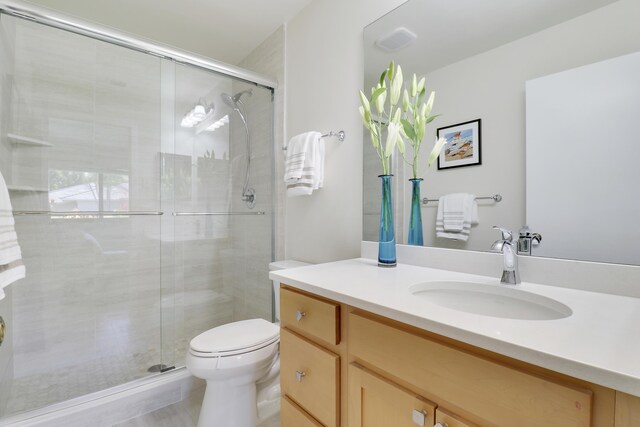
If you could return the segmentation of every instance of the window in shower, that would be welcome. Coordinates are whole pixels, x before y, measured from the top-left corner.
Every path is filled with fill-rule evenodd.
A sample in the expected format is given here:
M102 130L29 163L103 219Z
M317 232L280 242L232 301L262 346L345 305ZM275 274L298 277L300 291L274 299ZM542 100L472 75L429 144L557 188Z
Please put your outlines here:
M103 212L114 211L129 211L129 174L62 170L58 169L49 169L49 189L48 196L50 210L54 212L95 211Z

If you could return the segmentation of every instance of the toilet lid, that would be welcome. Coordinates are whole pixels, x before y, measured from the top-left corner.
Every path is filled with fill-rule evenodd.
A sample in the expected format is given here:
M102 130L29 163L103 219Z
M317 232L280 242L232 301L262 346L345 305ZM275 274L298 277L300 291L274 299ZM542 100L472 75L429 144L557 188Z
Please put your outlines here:
M274 341L279 337L279 327L263 319L250 319L227 324L208 330L192 339L190 343L191 349L197 352L206 353L230 352L250 348Z

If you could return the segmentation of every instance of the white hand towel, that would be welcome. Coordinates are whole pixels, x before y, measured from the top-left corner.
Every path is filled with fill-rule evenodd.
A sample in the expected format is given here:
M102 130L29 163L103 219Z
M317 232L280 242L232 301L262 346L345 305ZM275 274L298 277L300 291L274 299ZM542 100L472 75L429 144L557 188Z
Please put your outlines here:
M7 187L4 178L0 172L0 301L5 296L3 288L20 279L25 278L25 268L22 262L20 249L15 231L11 203Z
M287 158L285 161L285 179L287 192L287 196L291 197L303 195L310 195L315 190L322 187L324 176L324 144L321 139L321 132L309 132L293 137L287 146Z
M479 223L478 214L477 203L473 194L461 193L455 193L440 197L439 201L436 222L436 236L440 238L444 238L456 240L467 241L469 237L471 226Z

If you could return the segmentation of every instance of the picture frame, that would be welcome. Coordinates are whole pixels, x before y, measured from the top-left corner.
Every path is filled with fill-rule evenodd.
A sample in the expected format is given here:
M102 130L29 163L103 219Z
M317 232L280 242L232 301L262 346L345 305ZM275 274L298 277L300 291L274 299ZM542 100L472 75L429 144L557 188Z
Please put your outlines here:
M462 167L477 165L481 165L481 119L478 119L443 127L437 129L437 138L444 137L447 141L442 150L438 159L437 169L439 170Z

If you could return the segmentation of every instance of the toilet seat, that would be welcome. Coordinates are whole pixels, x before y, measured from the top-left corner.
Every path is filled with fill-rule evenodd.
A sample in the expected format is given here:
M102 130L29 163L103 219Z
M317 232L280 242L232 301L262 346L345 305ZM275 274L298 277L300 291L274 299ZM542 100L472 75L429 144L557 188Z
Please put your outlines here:
M191 340L190 345L190 352L193 356L207 358L215 357L234 356L252 352L273 344L279 340L279 327L263 319L250 319L226 324L209 330L202 333Z

